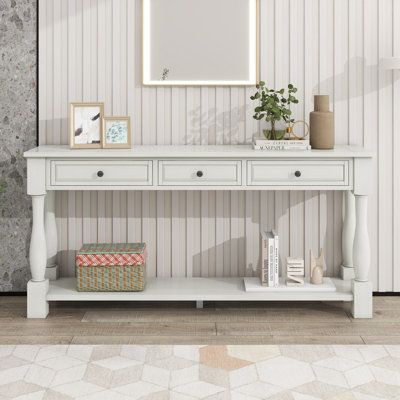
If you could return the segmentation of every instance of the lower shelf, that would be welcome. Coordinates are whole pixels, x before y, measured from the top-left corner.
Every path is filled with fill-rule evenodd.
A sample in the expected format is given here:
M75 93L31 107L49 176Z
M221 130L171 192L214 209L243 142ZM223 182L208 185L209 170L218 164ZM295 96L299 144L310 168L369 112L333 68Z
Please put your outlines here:
M273 287L262 286L259 278L255 278L253 277L249 278L245 277L244 280L245 290L248 292L307 292L335 292L337 289L331 278L327 277L323 277L323 283L320 285L314 285L310 283L310 279L306 278L303 285L299 286L287 286L286 283L285 278L279 278L279 286Z
M144 292L77 292L76 287L76 278L62 278L58 280L50 282L50 287L47 297L47 301L353 301L353 295L351 291L350 282L334 278L332 280L336 287L336 291L332 292L303 291L299 292L286 291L276 292L245 292L243 278L148 278Z

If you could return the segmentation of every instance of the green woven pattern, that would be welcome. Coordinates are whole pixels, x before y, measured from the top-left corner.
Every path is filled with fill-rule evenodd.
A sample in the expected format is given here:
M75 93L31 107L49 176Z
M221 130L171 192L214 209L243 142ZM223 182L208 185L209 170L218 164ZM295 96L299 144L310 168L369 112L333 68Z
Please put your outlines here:
M141 254L145 251L145 247L146 247L145 243L112 243L114 244L106 243L92 243L88 244L83 244L82 248L76 254L102 254L106 253L111 254Z
M111 266L103 267L99 266L95 267L76 267L77 287L77 291L96 292L119 291L143 291L145 284L145 265L138 266Z

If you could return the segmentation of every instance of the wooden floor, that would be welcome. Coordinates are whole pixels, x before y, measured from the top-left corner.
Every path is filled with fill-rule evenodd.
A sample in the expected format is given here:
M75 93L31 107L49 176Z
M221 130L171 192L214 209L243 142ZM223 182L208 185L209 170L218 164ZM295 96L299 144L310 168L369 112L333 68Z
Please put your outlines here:
M194 303L125 303L75 302L51 303L49 317L45 320L26 320L26 297L16 297L0 296L0 344L171 344L400 344L400 297L374 297L374 318L370 320L355 320L351 318L348 303L275 303L205 303L205 309L194 309Z

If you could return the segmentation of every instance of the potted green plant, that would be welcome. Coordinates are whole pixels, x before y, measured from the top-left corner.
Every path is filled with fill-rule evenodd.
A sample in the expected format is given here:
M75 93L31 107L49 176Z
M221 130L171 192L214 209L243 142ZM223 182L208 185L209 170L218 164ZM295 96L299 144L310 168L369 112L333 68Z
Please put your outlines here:
M298 100L295 96L297 89L293 84L289 84L287 88L287 95L285 89L276 90L267 88L262 80L256 85L257 91L250 99L259 101L259 105L255 109L254 119L259 120L265 120L270 123L271 127L272 128L263 130L265 137L269 140L281 140L284 138L286 130L284 129L277 129L276 125L279 120L289 124L295 121L291 118L292 112L290 108L290 104L297 104Z

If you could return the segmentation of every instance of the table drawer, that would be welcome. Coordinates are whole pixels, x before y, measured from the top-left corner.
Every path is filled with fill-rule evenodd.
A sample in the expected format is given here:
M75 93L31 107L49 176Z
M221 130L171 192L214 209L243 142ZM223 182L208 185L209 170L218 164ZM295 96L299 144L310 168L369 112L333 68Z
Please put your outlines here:
M345 186L349 185L349 160L327 161L314 161L276 160L274 161L248 161L247 166L247 184L250 186L260 186L264 185L279 186Z
M101 186L105 185L114 186L145 186L152 185L152 161L116 161L112 160L108 161L84 161L52 160L50 163L50 182L52 186Z
M237 186L241 185L241 161L216 161L212 160L206 161L165 161L161 160L159 163L159 185L164 186Z

